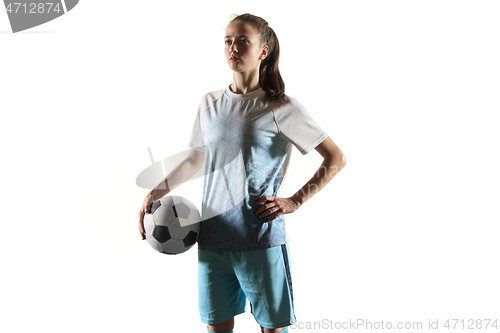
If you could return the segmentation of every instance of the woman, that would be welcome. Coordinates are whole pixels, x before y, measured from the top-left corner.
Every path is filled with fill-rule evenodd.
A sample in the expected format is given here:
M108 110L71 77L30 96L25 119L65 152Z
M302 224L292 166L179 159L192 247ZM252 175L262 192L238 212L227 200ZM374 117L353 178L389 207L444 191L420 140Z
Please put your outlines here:
M234 17L227 27L224 40L226 61L233 72L233 81L226 89L210 92L203 96L194 124L189 144L192 149L188 157L167 176L165 180L147 195L140 212L139 229L144 240L143 217L151 204L193 176L205 164L202 210L203 219L198 241L199 305L201 320L206 323L208 332L233 332L235 316L246 311L246 298L250 303L252 313L264 333L287 332L288 326L296 321L294 312L289 247L287 242L283 215L292 213L326 185L345 165L346 161L341 151L298 101L284 93L284 83L278 70L279 46L277 36L264 19L247 13ZM292 143L304 155L314 148L324 157L323 163L311 179L291 197L279 197L279 191L291 155Z

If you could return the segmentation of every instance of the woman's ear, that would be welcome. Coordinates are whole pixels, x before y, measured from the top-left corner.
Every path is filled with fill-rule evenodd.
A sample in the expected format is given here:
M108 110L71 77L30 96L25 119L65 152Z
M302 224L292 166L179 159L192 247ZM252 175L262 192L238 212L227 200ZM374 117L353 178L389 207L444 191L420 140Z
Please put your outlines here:
M264 60L267 57L269 48L268 47L267 45L264 45L261 55L259 58L260 60Z

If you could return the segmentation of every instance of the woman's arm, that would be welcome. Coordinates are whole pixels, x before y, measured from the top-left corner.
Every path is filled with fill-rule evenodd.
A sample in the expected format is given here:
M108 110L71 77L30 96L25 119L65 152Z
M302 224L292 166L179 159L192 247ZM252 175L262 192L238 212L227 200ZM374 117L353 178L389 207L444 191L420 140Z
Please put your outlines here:
M324 158L323 162L314 175L301 189L292 196L288 198L284 198L268 196L264 196L255 202L256 206L268 201L268 203L258 208L255 213L261 218L268 216L276 212L275 216L265 221L268 222L273 220L281 215L291 213L295 211L304 203L312 197L328 184L333 177L346 165L346 161L345 157L337 145L328 137L315 148Z
M329 136L323 142L318 145L315 149L324 159L321 165L310 180L297 192L290 198L299 205L299 207L326 186L334 176L344 168L346 164L346 159L345 157L339 148Z
M202 166L204 162L204 152L200 152L194 149L191 149L188 156L167 175L163 181L158 184L155 188L150 191L152 198L153 202L161 198L177 187L179 186L188 180L199 171Z
M145 240L144 219L144 215L149 212L150 207L152 203L169 193L169 192L189 179L198 172L203 165L204 161L204 152L199 152L192 148L187 158L177 165L167 176L163 181L158 184L155 188L148 192L144 200L139 213L139 228L142 240Z

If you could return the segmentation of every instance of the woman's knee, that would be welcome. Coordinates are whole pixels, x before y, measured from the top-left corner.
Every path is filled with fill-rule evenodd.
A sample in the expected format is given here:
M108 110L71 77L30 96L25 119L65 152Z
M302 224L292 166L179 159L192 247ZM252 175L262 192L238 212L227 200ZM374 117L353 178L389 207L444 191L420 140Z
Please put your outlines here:
M267 328L263 328L264 333L277 333L279 332L288 333L288 329L287 328L289 327L283 327L281 328L271 329Z
M210 331L219 332L221 332L233 330L234 326L234 317L226 321L218 324L210 325L209 323L208 327Z

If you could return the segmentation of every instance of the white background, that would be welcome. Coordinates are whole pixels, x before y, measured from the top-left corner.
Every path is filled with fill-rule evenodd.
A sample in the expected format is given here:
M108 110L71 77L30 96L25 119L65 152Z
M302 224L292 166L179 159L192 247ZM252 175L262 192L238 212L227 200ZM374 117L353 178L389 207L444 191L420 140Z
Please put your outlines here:
M157 253L139 236L138 213L147 190L135 185L137 175L151 163L147 147L151 147L156 160L187 150L190 131L202 94L227 87L233 79L224 57L223 30L231 14L248 12L265 18L278 35L281 48L280 69L288 94L300 100L346 155L347 166L320 192L293 214L286 215L291 249L296 316L302 327L321 321L346 322L362 319L375 323L421 321L426 329L429 320L439 320L440 328L447 319L492 319L499 315L499 186L498 127L500 76L500 4L496 1L315 1L300 2L274 1L137 2L117 1L81 1L71 12L57 19L24 32L12 34L6 12L0 11L0 71L2 231L1 236L0 331L10 332L206 332L198 315L196 249L175 257ZM291 195L310 179L323 160L315 150L303 156L295 147L282 196ZM200 207L200 183L193 180L170 193L184 196ZM250 312L236 317L235 332L260 332ZM296 327L293 332L314 331Z

